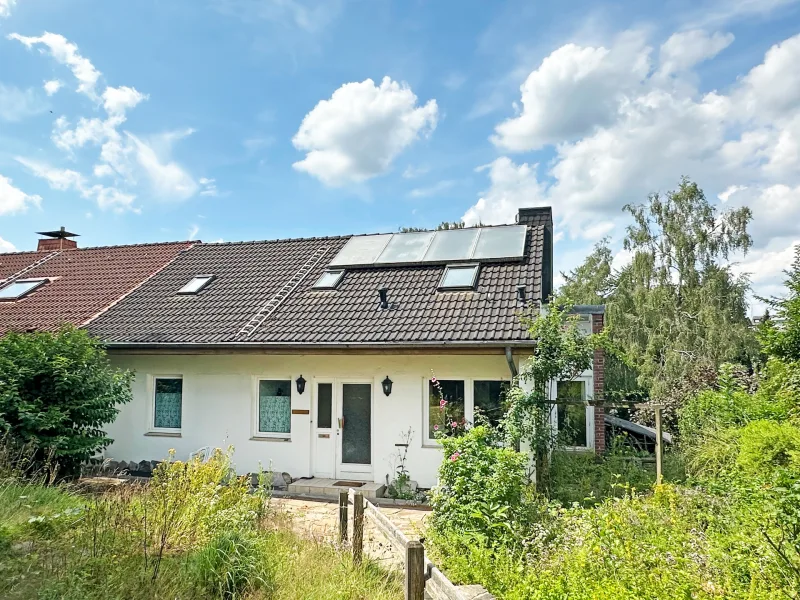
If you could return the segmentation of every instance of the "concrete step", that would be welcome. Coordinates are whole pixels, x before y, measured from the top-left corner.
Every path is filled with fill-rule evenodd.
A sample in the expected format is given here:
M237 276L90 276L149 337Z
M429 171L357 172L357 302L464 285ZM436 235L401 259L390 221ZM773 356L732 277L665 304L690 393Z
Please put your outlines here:
M346 491L351 487L355 490L362 492L365 498L371 499L382 498L384 494L386 485L372 482L354 482L350 480L341 480L331 479L313 478L311 479L300 479L288 485L288 492L294 494L306 494L314 496L325 496L334 498L338 498L340 491ZM345 483L345 485L333 485L337 483ZM357 487L353 483L363 483Z

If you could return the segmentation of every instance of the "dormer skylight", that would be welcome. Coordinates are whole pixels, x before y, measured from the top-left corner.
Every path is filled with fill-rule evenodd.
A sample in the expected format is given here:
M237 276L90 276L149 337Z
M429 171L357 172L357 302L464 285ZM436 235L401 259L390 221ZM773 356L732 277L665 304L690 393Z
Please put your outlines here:
M439 290L471 290L475 288L479 268L479 264L460 264L456 265L447 265L439 285Z
M27 295L50 280L46 278L37 278L35 279L23 279L14 281L0 289L0 301L12 301L17 300Z
M312 289L335 289L343 278L345 271L344 269L327 269L320 277L314 285Z
M177 293L184 295L193 295L198 293L208 285L215 277L215 275L206 274L208 275L197 275L179 290Z

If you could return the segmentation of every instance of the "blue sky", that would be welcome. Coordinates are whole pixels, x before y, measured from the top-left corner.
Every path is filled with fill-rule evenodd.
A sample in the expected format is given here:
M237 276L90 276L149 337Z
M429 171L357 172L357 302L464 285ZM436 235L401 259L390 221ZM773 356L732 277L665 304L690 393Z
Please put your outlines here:
M333 0L137 0L0 0L0 250L33 249L36 231L64 226L81 234L80 244L96 245L193 238L224 241L394 230L401 226L434 226L442 220L510 222L519 206L552 204L557 224L556 263L563 270L575 265L606 234L618 250L626 222L621 206L644 200L649 192L674 188L683 173L694 178L720 207L748 205L754 209L755 249L735 267L750 274L759 293L775 291L800 232L800 3L793 0L736 0L641 2L536 2Z

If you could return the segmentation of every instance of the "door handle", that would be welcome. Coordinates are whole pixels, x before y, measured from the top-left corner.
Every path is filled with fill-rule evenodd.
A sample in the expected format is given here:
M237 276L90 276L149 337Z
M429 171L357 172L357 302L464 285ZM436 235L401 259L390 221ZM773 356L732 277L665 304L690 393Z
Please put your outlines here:
M338 418L338 422L340 430L341 429L343 429L344 421L343 417L339 417L341 418Z

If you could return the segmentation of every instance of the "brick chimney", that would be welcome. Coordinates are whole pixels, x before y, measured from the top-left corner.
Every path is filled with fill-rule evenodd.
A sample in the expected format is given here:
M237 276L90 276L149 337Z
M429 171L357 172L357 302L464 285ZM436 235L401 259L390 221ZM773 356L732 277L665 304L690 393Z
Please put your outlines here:
M62 226L60 230L40 232L36 233L46 237L38 239L37 252L50 252L77 248L77 242L71 238L77 237L79 234L70 233Z
M544 243L542 297L546 303L554 292L553 281L553 225L552 208L549 206L537 207L520 208L517 215L516 220L517 224L524 225L531 227L544 227Z

